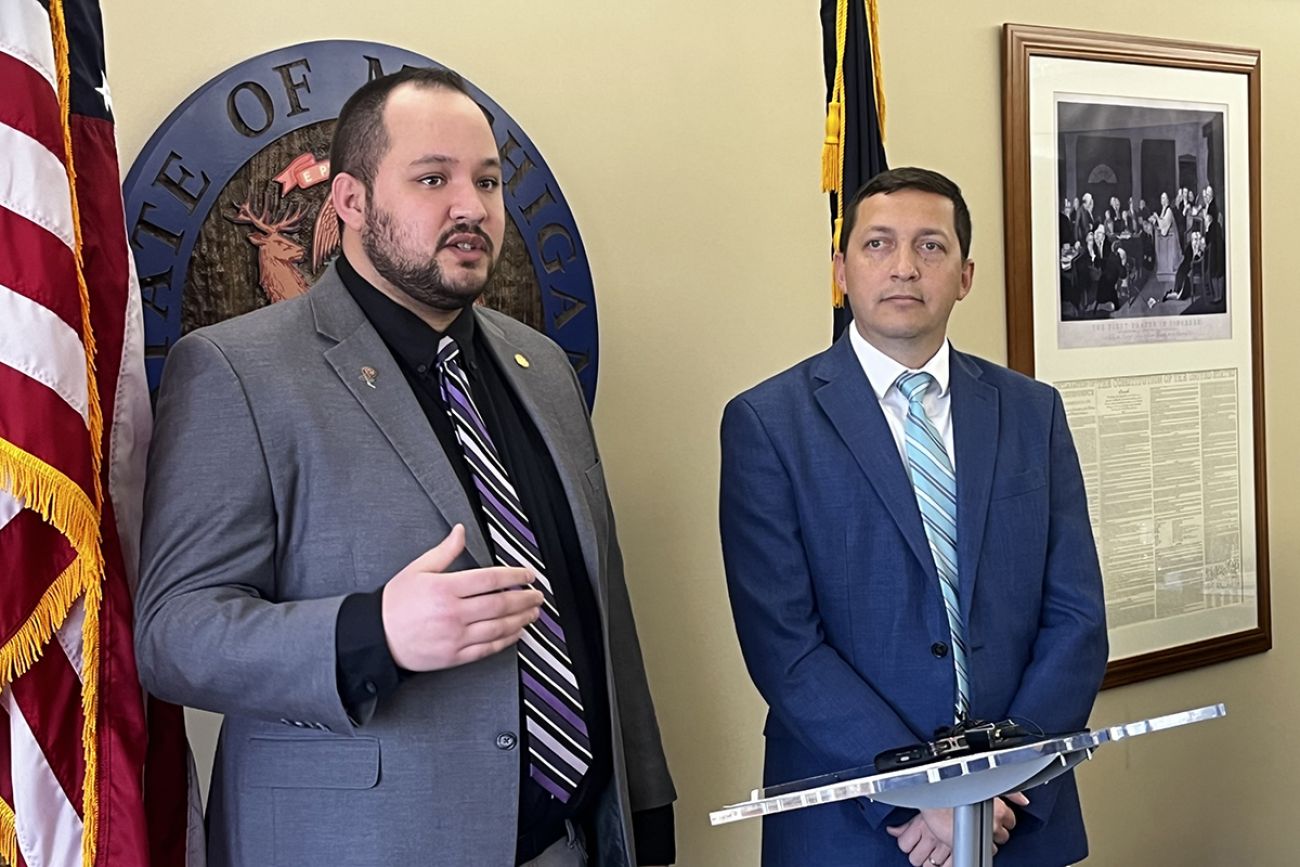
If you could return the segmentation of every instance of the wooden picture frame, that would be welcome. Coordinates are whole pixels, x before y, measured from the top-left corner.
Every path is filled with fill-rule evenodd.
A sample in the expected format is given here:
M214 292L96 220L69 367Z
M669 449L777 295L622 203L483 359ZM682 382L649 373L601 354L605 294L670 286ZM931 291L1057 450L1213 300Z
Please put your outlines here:
M1006 23L1003 29L1003 146L1009 366L1060 388L1080 457L1106 589L1111 655L1104 686L1117 686L1267 650L1271 647L1265 464L1260 247L1260 55L1250 49Z

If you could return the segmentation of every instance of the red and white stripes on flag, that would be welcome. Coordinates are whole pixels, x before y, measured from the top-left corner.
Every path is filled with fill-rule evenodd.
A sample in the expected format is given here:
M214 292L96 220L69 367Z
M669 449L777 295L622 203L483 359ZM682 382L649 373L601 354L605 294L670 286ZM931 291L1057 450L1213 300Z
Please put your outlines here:
M139 686L132 649L131 617L145 454L150 424L138 290L127 245L99 12L95 0L1 0L0 5L0 860L12 865L174 867L185 864L187 804L186 753L180 709L147 700Z

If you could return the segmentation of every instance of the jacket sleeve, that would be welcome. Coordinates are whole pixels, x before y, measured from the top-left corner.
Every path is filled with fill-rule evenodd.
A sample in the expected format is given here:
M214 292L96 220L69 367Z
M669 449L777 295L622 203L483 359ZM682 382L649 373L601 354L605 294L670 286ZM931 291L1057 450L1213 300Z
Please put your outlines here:
M336 670L336 622L343 597L279 601L277 597L277 507L261 434L236 371L220 348L203 334L189 334L170 351L158 402L146 489L140 585L137 592L135 646L141 679L147 690L170 702L208 710L349 733L353 729L338 693Z

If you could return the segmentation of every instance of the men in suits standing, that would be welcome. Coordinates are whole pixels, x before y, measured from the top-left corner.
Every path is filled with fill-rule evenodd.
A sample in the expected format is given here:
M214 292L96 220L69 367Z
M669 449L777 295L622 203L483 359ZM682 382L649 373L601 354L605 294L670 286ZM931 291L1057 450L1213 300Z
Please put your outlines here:
M1177 231L1177 243L1180 249L1187 247L1188 217L1189 203L1186 188L1180 188L1177 192L1172 214Z
M1070 201L1068 197L1063 200L1063 209L1058 215L1058 241L1062 246L1074 244L1077 239L1075 232L1075 222Z
M1208 199L1205 214L1206 229L1205 234L1210 284L1209 299L1213 304L1217 305L1225 300L1226 251L1224 234L1217 207L1212 207L1213 202ZM1206 191L1207 196L1213 194L1207 186Z
M162 386L148 484L136 644L145 687L169 700L225 714L209 801L209 864L483 865L487 867L664 864L674 860L671 786L644 672L602 470L582 394L564 352L533 329L474 304L493 269L505 232L501 164L489 121L453 72L407 69L366 84L343 106L332 147L332 201L342 223L342 255L308 294L188 335L172 348Z
M1212 186L1206 186L1202 193L1202 199L1204 210L1209 213L1213 214L1215 219L1221 223L1219 203L1215 200Z
M848 204L835 271L855 313L854 326L831 347L731 400L722 421L721 526L725 565L737 632L749 671L768 706L764 783L771 784L868 764L883 750L929 739L956 719L1015 720L1050 733L1084 728L1106 665L1107 648L1101 580L1079 465L1058 393L1053 388L952 348L945 337L950 310L971 289L970 217L957 185L935 172L910 168L887 171L868 182ZM949 864L951 856L951 810L909 811L862 800L824 805L765 818L762 862L768 867ZM1084 858L1087 849L1075 782L1071 776L997 802L994 820L1001 867L1058 867Z
M1083 240L1094 231L1097 222L1093 214L1093 198L1091 193L1085 193L1082 198L1081 208L1076 209L1076 218L1077 228L1076 235L1078 239Z

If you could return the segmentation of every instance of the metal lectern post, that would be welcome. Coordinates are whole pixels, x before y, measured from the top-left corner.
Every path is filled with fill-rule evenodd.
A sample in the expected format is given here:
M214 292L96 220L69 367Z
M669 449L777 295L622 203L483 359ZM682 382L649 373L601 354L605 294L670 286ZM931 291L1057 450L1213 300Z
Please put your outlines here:
M954 807L954 824L952 853L953 867L993 867L993 819L994 803L992 799L978 803Z

